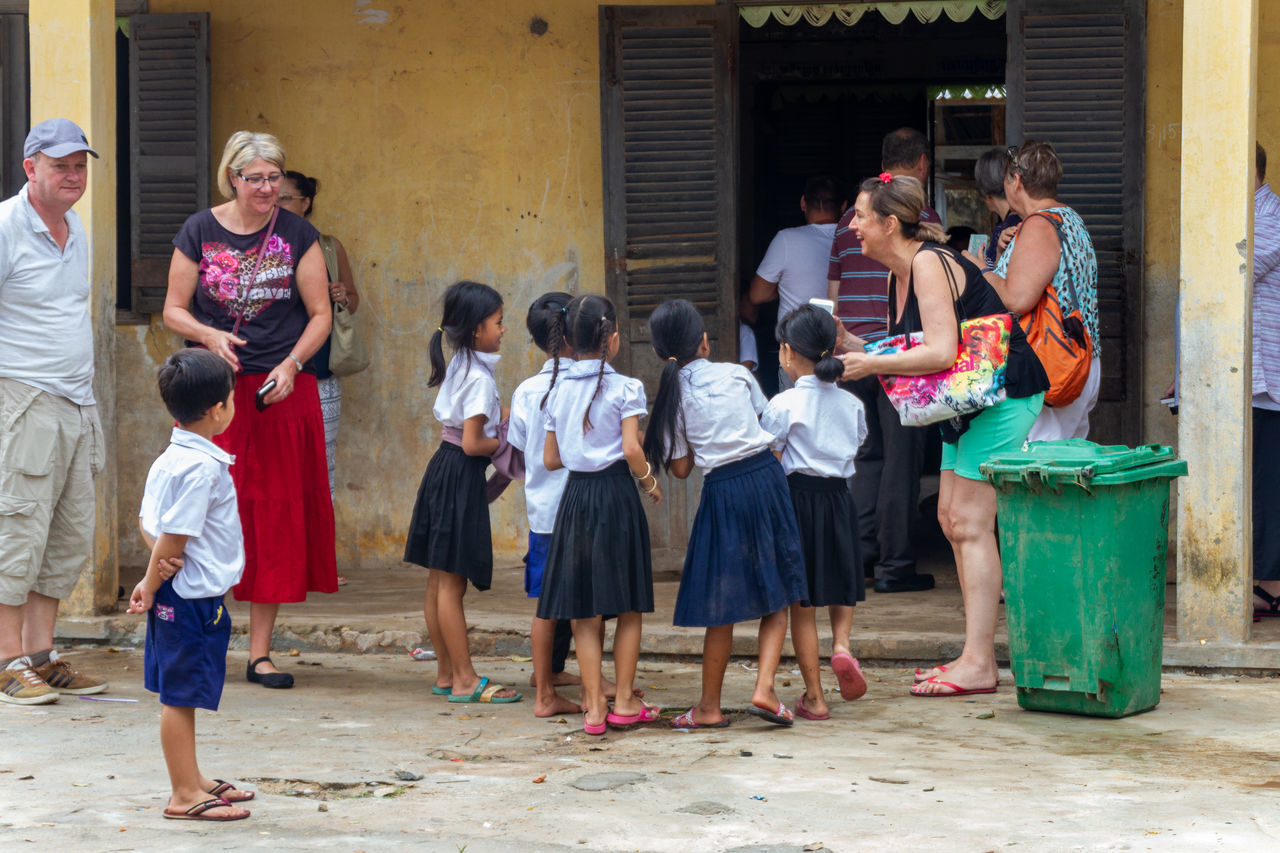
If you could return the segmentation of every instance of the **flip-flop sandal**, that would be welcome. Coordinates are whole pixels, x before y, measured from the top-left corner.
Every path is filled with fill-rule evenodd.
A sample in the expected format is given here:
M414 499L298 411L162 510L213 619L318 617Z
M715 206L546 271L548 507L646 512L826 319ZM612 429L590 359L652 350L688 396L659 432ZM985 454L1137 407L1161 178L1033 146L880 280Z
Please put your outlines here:
M867 693L867 685L858 661L850 655L842 652L831 657L831 666L839 685L841 697L847 701L854 701Z
M662 709L642 702L642 711L633 715L620 715L610 711L606 717L606 723L615 728L623 729L653 722L659 719Z
M238 789L232 784L224 780L219 779L215 779L216 784L215 788L207 792L212 796L221 798L230 803L235 803L246 802L254 799L256 795L254 791L243 790Z
M450 695L448 699L449 703L471 703L504 704L517 702L522 698L522 694L517 692L512 697L497 697L496 694L507 688L500 684L490 684L488 677L482 677L472 694L466 696Z
M777 710L773 711L754 705L746 709L748 713L766 720L777 725L788 727L794 725L794 715L787 709L783 703L779 699Z
M698 723L692 718L693 710L692 709L672 719L671 728L676 729L688 730L707 729L715 729L726 728L730 726L730 720L727 718L723 718L719 721L714 723Z
M922 698L941 698L996 693L998 685L987 688L962 688L955 684L932 677L920 683L927 683L938 684L948 688L953 692L932 692L918 691L915 686L910 689L911 695Z
M805 702L806 697L803 693L796 701L794 713L798 716L807 720L816 721L825 721L830 720L830 713L819 715L809 710Z
M174 812L167 808L162 811L163 818L174 820L183 820L221 822L241 820L249 817L251 813L246 810L242 814L226 816L206 814L210 809L221 807L230 807L232 804L221 798L214 798L197 804L184 811Z
M432 685L431 692L434 695L451 695L452 691L452 687L444 687L436 685Z
M933 677L928 674L934 670L944 673L948 671L948 667L944 665L940 664L925 670L919 669L915 669L915 683L922 683Z
M1253 613L1255 618L1260 617L1280 617L1280 596L1276 596L1269 593L1260 586L1255 585L1253 589L1253 594L1267 603L1267 607L1263 608L1255 607Z

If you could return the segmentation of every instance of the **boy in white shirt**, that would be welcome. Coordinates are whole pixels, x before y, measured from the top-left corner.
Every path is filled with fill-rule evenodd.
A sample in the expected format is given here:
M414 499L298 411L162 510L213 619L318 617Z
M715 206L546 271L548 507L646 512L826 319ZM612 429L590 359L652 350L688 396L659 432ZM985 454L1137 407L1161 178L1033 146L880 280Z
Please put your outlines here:
M168 448L152 465L147 478L139 519L142 536L152 550L146 574L132 592L128 613L148 615L144 664L146 689L159 694L161 705L161 743L173 790L163 817L178 820L230 821L248 818L248 811L232 804L253 799L253 791L240 791L228 782L204 777L197 764L195 742L195 707L217 710L225 677L226 654L232 625L222 597L239 580L244 566L243 540L234 485L228 469L234 460L210 440L228 428L234 416L234 374L227 363L207 350L192 348L173 354L158 371L158 385L166 407L177 423Z

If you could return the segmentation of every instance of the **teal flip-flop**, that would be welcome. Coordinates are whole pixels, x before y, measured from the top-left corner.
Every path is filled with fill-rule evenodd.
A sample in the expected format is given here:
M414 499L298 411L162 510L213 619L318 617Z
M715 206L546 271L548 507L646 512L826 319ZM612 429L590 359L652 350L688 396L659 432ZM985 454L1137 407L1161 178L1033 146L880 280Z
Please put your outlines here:
M482 677L476 687L474 692L468 696L450 695L448 699L449 703L471 703L504 704L520 701L522 694L518 692L512 697L496 697L496 694L507 688L500 684L490 684L488 677Z
M451 695L451 687L444 687L436 685L432 685L431 692L434 695Z

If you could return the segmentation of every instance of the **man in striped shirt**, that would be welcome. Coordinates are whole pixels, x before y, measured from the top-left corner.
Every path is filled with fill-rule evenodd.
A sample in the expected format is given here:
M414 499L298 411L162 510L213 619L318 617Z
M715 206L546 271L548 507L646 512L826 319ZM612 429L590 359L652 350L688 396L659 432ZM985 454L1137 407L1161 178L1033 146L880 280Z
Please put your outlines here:
M1256 616L1280 617L1280 494L1274 486L1280 478L1280 200L1266 181L1266 152L1259 143L1256 152L1252 319L1253 510L1254 604Z
M933 575L917 572L913 539L926 428L904 427L875 376L844 385L864 403L869 434L858 454L852 486L857 512L864 564L869 571L874 567L874 590L884 593L928 590L934 586ZM851 206L837 224L828 267L828 298L837 303L837 316L844 326L839 348L847 351L887 336L888 268L862 255L860 241L850 226L854 211ZM908 127L888 133L882 144L882 168L893 175L916 177L926 188L931 165L928 139L919 131ZM921 220L940 221L937 212L926 206Z

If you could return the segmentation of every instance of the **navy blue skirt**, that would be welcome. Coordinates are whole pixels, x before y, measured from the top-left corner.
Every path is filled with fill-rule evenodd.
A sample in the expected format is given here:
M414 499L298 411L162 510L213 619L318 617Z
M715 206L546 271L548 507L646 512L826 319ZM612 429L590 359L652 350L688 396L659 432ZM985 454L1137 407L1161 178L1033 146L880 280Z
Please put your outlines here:
M807 589L804 560L794 511L782 467L767 449L752 457L716 468L706 475L688 546L675 609L675 626L720 626L757 619L806 599Z
M547 619L581 619L633 612L648 613L654 610L650 541L647 521L637 488L626 462L620 461L599 472L570 472L562 495L548 550L536 616Z
M485 491L485 471L491 460L486 456L468 456L459 446L443 441L430 461L422 479L411 518L403 561L465 577L479 590L488 590L491 584L493 559L489 511Z
M865 599L865 583L861 555L856 511L847 480L835 477L821 477L792 472L787 478L798 526L805 563L809 604L813 606L843 605L852 606Z

